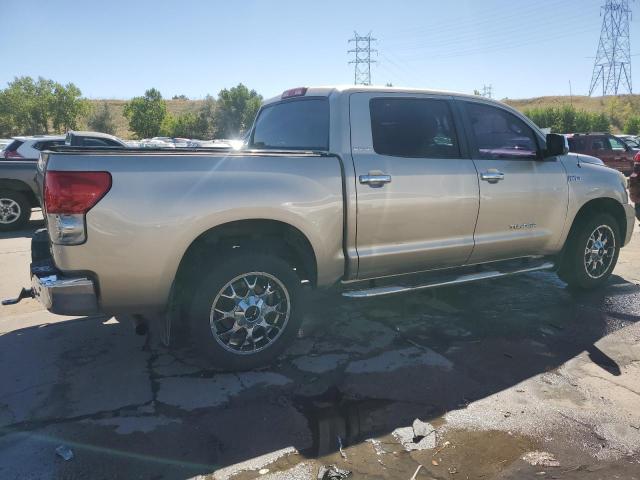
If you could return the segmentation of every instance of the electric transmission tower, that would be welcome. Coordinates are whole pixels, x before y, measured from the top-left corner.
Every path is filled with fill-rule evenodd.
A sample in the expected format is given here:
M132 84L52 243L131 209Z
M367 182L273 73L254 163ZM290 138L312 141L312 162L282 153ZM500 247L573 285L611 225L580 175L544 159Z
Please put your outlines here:
M483 85L483 89L481 94L483 97L492 98L492 85L485 85L487 84Z
M601 31L589 92L590 97L598 86L602 85L602 95L612 94L617 95L620 89L632 94L631 63L629 25L631 14L628 0L607 0L602 8L603 18Z
M377 53L377 50L371 48L372 42L376 42L376 39L371 37L371 32L365 36L361 36L356 32L354 30L354 37L348 40L349 43L355 42L355 48L347 51L351 54L351 53L355 54L355 59L348 62L350 64L354 64L354 85L371 85L371 64L377 62L371 59L371 53Z

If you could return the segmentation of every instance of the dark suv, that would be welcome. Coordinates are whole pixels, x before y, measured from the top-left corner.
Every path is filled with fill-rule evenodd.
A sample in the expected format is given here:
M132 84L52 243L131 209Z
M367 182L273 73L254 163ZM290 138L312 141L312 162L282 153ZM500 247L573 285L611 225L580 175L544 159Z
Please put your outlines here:
M613 135L606 133L590 133L582 134L576 133L567 135L569 146L571 152L584 154L599 158L608 166L616 169L628 176L632 173L634 160L635 151L621 140Z

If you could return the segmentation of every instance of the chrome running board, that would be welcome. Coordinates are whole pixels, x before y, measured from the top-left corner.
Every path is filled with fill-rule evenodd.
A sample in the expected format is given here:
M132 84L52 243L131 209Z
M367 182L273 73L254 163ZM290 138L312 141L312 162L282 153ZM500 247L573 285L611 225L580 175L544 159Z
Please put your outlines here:
M395 285L375 287L366 289L343 291L342 296L350 298L365 298L395 294L431 288L461 284L519 274L545 270L550 270L555 268L555 263L546 260L544 263L530 266L521 266L520 268L501 270L491 270L455 275L442 275L432 281L412 286L408 285Z

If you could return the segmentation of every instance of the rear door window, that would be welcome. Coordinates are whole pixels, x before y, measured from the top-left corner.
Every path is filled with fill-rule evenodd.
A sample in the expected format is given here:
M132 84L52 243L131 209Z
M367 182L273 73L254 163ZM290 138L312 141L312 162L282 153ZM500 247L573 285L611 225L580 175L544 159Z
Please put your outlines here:
M475 155L479 158L486 159L538 159L538 150L536 136L532 128L515 115L501 108L485 104L466 102L466 109L475 141L476 149Z
M605 137L593 137L591 143L591 148L593 151L602 150L606 150L611 148L609 143L607 142Z
M609 143L610 149L620 151L626 151L626 147L622 141L614 137L608 137L608 141Z
M419 98L385 98L373 98L370 102L371 125L374 151L381 155L416 158L460 158L460 148L450 108L446 100Z
M65 144L64 140L49 140L51 141L46 141L38 142L32 147L36 149L36 150L41 151L49 149L55 146L59 146Z
M271 104L263 107L258 115L252 135L249 147L256 149L307 150L315 150L325 151L329 149L329 106L328 99L324 97L292 100Z
M586 142L584 138L580 138L574 137L573 138L569 138L568 141L570 147L570 151L575 152L581 152L586 151Z
M108 139L92 138L86 137L81 139L80 145L87 147L109 147L114 145Z
M17 151L18 149L24 142L20 140L14 140L8 144L4 150L0 154L0 159L9 159L14 158L18 156Z

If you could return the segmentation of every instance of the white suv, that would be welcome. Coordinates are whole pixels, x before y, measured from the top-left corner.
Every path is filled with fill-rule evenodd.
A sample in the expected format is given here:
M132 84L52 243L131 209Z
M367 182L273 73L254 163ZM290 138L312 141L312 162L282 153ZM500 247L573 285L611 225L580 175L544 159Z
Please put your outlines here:
M6 160L32 160L37 161L39 157L40 151L48 149L53 146L64 145L66 136L57 135L40 135L38 136L29 136L13 137L13 141L1 152Z

